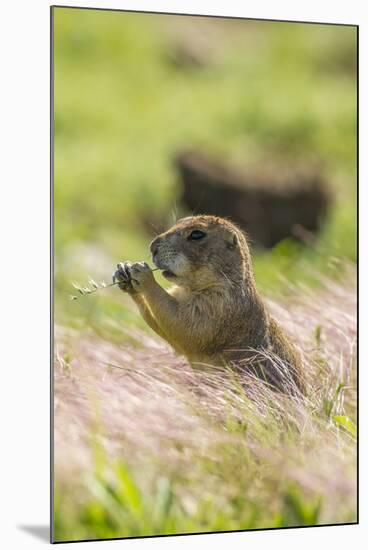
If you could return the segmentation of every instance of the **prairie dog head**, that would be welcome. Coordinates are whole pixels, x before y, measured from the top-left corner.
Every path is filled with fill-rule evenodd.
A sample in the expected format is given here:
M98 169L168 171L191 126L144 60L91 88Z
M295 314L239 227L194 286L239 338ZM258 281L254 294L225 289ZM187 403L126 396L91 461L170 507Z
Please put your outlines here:
M153 261L158 268L163 269L163 274L167 279L180 286L186 286L192 289L203 289L221 285L231 285L240 283L249 277L252 278L251 262L247 242L242 232L234 224L222 218L206 215L201 215L181 219L171 228L154 239L150 246Z

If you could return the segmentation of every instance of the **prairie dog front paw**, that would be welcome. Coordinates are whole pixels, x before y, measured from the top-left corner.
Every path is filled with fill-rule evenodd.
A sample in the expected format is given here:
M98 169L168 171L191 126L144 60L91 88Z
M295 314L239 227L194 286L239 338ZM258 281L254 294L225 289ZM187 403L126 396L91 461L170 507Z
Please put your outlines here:
M131 282L133 289L137 292L142 292L155 281L154 277L153 277L151 268L144 262L137 262L130 265L129 268L131 276Z
M132 287L130 268L132 263L128 261L124 262L119 262L117 265L117 269L113 275L113 282L118 282L118 285L121 290L126 292L133 291L133 285Z

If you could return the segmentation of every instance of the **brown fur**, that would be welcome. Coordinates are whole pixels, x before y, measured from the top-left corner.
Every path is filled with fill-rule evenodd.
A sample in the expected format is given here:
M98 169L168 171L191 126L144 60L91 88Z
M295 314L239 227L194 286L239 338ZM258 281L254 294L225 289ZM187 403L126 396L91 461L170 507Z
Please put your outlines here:
M174 284L167 292L155 280L149 267L145 263L124 264L131 277L131 286L122 284L121 288L128 291L138 306L142 315L151 328L172 345L176 351L185 355L194 366L201 364L221 365L226 364L250 370L280 389L295 385L303 389L300 359L296 350L276 321L269 315L255 285L251 259L246 238L239 228L227 220L218 217L202 215L181 219L170 229L156 238L151 244L153 261ZM206 236L198 240L191 240L190 236L193 229L205 232ZM277 368L277 361L267 358L268 353L275 354L279 359L280 368Z

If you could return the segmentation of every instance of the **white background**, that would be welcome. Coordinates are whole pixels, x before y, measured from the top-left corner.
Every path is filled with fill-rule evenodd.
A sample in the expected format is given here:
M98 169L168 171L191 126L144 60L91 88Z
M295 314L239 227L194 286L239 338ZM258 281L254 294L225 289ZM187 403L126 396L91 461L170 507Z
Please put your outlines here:
M0 543L3 548L31 548L45 546L46 542L29 533L28 528L44 527L44 534L49 518L49 187L49 0L20 0L12 2L2 2L0 17L0 80L1 179L0 212L1 233L0 309L1 329L0 364L1 368L0 497ZM368 541L367 516L367 366L367 257L366 253L367 217L364 212L367 202L367 98L367 58L368 18L363 12L366 2L355 0L340 2L325 0L287 0L249 2L230 0L112 1L60 0L59 4L221 15L360 24L360 118L361 122L360 137L361 162L360 169L360 209L361 323L360 388L361 505L359 526L298 529L294 530L211 535L93 543L84 543L83 549L95 544L99 548L123 547L129 549L187 548L222 547L230 544L232 548L296 548L362 548L364 538Z

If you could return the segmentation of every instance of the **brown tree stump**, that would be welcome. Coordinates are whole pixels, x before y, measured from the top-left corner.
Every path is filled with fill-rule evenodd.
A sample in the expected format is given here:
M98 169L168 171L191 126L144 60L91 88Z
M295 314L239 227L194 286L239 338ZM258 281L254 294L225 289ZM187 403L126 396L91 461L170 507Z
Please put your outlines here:
M326 217L332 197L328 187L319 170L308 167L299 167L288 170L273 169L246 173L196 151L185 151L178 155L175 162L183 183L181 200L184 208L194 214L210 214L229 218L245 230L255 244L270 248L283 239L290 237L309 242L320 229Z

